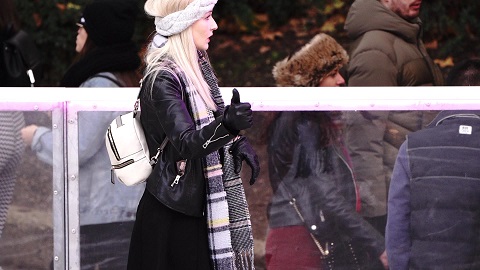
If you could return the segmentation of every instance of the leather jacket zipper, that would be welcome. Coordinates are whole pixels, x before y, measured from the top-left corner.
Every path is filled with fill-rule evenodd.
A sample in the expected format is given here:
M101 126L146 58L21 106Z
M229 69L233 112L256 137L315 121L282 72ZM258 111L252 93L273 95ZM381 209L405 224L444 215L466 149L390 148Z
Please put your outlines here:
M177 162L177 168L178 172L176 176L170 186L173 188L174 188L174 186L178 184L181 177L185 174L186 164L187 160L182 160Z
M220 137L216 139L211 139L215 136L218 129L221 125L223 123L219 123L215 129L213 135L208 139L207 140L203 145L203 148L206 149L210 143L214 142L221 139L225 138L229 136L228 134Z

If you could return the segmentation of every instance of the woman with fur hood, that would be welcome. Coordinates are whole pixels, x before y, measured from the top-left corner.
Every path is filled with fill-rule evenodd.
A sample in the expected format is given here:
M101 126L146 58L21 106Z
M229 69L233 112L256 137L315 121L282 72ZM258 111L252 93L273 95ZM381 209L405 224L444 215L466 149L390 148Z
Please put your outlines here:
M360 207L360 200L348 154L341 138L341 112L306 112L281 112L270 127L270 141L268 147L270 180L274 193L268 209L269 229L266 242L266 265L268 270L289 269L363 269L371 257L374 261L381 260L386 269L387 263L383 237L358 214ZM325 34L318 34L307 44L292 56L277 63L273 69L273 75L279 87L294 87L343 86L344 80L338 71L349 60L345 50L331 37Z

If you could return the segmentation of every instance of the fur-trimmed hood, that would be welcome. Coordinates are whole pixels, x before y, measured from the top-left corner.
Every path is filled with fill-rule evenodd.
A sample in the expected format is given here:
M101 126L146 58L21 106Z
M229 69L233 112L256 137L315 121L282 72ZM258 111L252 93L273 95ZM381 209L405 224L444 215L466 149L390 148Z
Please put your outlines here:
M295 87L315 87L319 85L320 80L329 75L334 71L340 68L348 62L348 56L344 48L340 45L329 35L322 33L316 35L312 40L291 56L279 61L274 67L272 73L275 79L277 86L286 87L290 86Z

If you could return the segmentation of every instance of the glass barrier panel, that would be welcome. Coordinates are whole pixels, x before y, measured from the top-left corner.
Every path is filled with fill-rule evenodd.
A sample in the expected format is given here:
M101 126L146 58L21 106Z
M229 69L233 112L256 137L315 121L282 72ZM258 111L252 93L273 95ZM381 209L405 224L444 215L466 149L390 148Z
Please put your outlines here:
M112 174L110 162L105 144L105 135L108 127L112 121L125 111L78 111L78 154L79 176L78 180L79 186L80 259L81 269L125 269L127 263L130 239L138 204L145 188L145 183L133 186L127 186Z
M396 207L392 226L417 226L407 235L391 230L391 236L411 240L416 248L429 239L432 250L441 250L443 245L439 239L450 239L452 231L456 232L454 242L460 238L466 243L470 242L478 232L475 220L478 216L479 195L478 171L471 166L478 163L478 141L475 137L480 119L480 104L469 108L452 111L439 110L311 111L292 110L288 111L254 111L255 125L245 133L255 149L261 165L260 177L253 186L244 181L254 234L256 269L336 269L383 269L379 258L384 246L387 217L387 203L392 180L397 182L395 192L397 205L410 198L411 208ZM400 170L393 179L392 172L398 156L410 161L405 170ZM465 249L458 257L466 266L473 262L474 249ZM407 137L416 131L423 131L422 135L411 138L410 152L399 150ZM462 222L450 221L446 213L450 213L452 206L460 212L452 216L462 216ZM250 171L244 162L243 179L249 179ZM430 267L442 267L443 263L432 260ZM435 131L429 134L424 132L433 127ZM463 121L461 126L451 121ZM402 218L405 213L413 218ZM464 182L457 185L452 180ZM462 237L464 233L472 238ZM425 168L419 171L416 167ZM403 194L408 191L409 197ZM447 134L443 131L452 130ZM409 183L408 188L402 187Z
M386 202L392 167L406 134L424 128L442 110L456 110L463 111L480 109L480 87L425 87L394 89L384 87L370 88L246 88L238 87L242 101L250 102L254 111L254 125L244 133L257 153L261 169L259 177L254 185L248 185L251 170L244 161L241 173L250 213L255 249L255 269L264 269L271 263L289 263L314 265L344 261L348 266L379 261L364 261L365 244L344 239L357 239L353 231L345 232L330 224L327 239L315 232L326 231L321 225L330 221L342 228L353 223L342 223L336 212L317 207L331 197L338 210L349 215L342 221L361 222L364 236L385 228L385 220L365 218L371 203L386 211ZM21 153L14 187L12 180L1 182L1 203L9 207L8 215L0 205L0 222L4 221L0 243L0 266L3 270L22 269L104 269L109 262L114 270L124 268L128 251L128 243L137 205L144 186L127 187L117 179L111 184L110 164L105 149L105 134L109 123L121 113L132 110L138 89L83 89L79 91L67 91L61 88L20 88L8 95L0 94L0 117L13 112L22 114L27 128L32 123L38 126L28 146ZM362 164L362 152L373 153L380 149L386 164L370 166ZM361 182L362 175L378 173L386 176L374 184ZM315 228L302 226L313 214L323 222ZM318 179L327 179L319 185L309 185L311 172L315 172ZM221 88L225 103L230 103L231 89ZM373 133L378 141L362 145L369 136ZM300 186L293 185L291 180L300 177L303 181ZM336 256L318 256L320 249ZM303 252L303 256L294 256L294 251ZM310 233L318 237L318 246ZM287 192L280 187L289 184ZM470 132L467 126L461 132ZM290 200L296 196L296 205ZM335 178L339 170L342 177ZM371 195L375 190L381 195Z
M1 170L0 183L0 267L5 270L22 269L51 269L55 263L65 266L64 225L64 211L63 158L63 110L62 103L0 103ZM44 126L49 128L56 127L40 141L39 136L45 131L36 129L32 125ZM26 129L31 142L25 142L22 138L22 129ZM41 156L37 156L37 149L44 149ZM8 110L15 107L15 111Z

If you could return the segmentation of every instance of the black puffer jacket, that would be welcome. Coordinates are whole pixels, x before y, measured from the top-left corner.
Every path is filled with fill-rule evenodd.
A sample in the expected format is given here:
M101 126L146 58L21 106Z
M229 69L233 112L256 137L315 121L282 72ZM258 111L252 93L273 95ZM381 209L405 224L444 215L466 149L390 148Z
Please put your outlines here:
M200 130L196 130L189 106L188 98L186 97L185 82L180 81L180 77L168 72L160 72L155 79L153 89L148 79L142 86L141 103L141 119L151 157L156 154L158 148L166 136L169 141L147 181L147 190L168 207L184 214L194 216L202 216L206 199L206 192L202 158L208 154L218 150L228 142L234 138L222 124L223 115L216 116L216 120ZM181 160L187 160L185 173L179 180L178 184L172 184L178 172L176 162ZM204 145L208 140L212 141L204 149Z
M314 117L305 118L301 115L312 114L308 112L283 112L272 126L270 143L268 147L270 179L274 193L269 209L269 227L274 228L303 224L297 213L290 203L291 196L295 197L296 202L309 230L322 241L337 242L341 240L350 240L365 248L372 256L379 257L385 249L383 237L377 232L357 213L355 208L356 198L355 184L351 169L342 150L336 146L320 147L319 140L322 131Z

